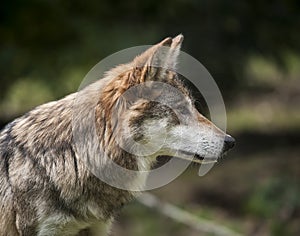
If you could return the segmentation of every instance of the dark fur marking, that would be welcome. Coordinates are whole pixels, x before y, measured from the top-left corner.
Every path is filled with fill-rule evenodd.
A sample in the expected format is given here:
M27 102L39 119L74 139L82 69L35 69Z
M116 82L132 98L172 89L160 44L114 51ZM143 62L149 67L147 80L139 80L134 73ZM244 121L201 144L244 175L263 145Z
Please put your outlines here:
M9 156L12 154L6 151L1 155L3 155L4 161L4 165L5 175L7 179L9 185L11 186L9 174L10 163Z
M76 178L75 183L79 182L78 181L78 165L76 155L74 150L72 146L73 145L70 145L71 157L72 155L74 165L74 169Z
M7 179L9 185L11 186L9 174L10 164L10 156L14 155L13 154L13 150L12 152L11 145L12 147L14 143L14 139L12 135L11 134L13 128L15 124L15 121L10 123L3 129L2 133L4 133L4 138L1 144L0 149L1 152L0 153L4 160L4 165L5 175Z

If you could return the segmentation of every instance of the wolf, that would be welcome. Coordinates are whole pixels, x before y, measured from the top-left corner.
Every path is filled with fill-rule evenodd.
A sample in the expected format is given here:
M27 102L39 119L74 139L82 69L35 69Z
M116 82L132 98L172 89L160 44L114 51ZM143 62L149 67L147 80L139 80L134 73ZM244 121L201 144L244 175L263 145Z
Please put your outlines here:
M234 145L234 139L215 126L196 109L194 100L189 89L179 77L176 71L178 56L183 39L182 35L172 38L170 37L153 46L127 64L118 66L107 72L104 78L87 86L79 92L71 94L60 100L47 103L39 106L5 126L0 135L0 236L22 235L27 236L106 235L116 215L122 207L137 196L138 192L114 187L99 179L89 163L94 163L98 172L114 178L119 178L133 185L143 185L144 179L140 181L133 177L123 178L110 166L111 161L124 168L136 171L150 170L156 162L157 156L172 156L176 158L186 159L196 163L214 162ZM142 152L140 144L151 148L160 145L160 149L150 153ZM178 96L170 90L161 89L160 83L176 89L183 96ZM136 86L146 84L144 86L124 96L125 93ZM146 93L150 96L155 99L145 99ZM160 139L162 130L165 134L164 139ZM74 136L74 127L80 131ZM156 63L161 66L152 66ZM168 104L161 102L167 100Z

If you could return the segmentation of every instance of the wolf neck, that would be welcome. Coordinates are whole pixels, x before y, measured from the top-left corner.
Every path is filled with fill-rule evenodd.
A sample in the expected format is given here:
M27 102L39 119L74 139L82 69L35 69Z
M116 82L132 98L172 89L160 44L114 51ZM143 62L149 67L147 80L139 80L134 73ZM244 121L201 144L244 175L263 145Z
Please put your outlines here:
M74 140L75 140L79 157L88 163L88 169L97 176L112 178L116 180L119 180L134 189L140 189L143 185L145 181L145 178L138 178L138 174L127 176L120 172L116 166L121 168L135 171L148 170L150 169L151 165L146 157L138 157L131 154L122 149L114 139L113 130L111 126L110 117L104 108L105 104L100 100L103 89L111 80L109 78L104 80L100 80L84 89L77 94L78 100L74 102L75 106L74 110L75 120L73 130Z
M60 190L61 196L67 205L77 208L76 202L83 202L88 201L96 203L101 213L98 217L103 217L107 218L128 201L130 201L135 193L129 191L117 189L105 183L92 174L88 166L86 161L96 159L99 161L100 171L111 171L112 177L116 178L119 174L108 168L106 156L102 154L108 153L115 163L128 169L139 170L139 162L137 162L135 157L127 153L121 149L114 143L110 146L104 146L101 140L105 140L109 134L106 123L102 116L95 123L95 111L101 90L109 80L104 79L78 92L58 101L48 103L38 107L12 123L4 130L0 133L0 142L5 141L8 134L15 143L1 143L5 146L13 146L16 150L20 151L20 164L24 161L38 163L45 172L45 186L49 186L55 183L49 180L57 180L54 187ZM95 125L98 121L101 125L98 135L95 129ZM143 184L135 179L129 179L134 184ZM104 207L103 202L108 202ZM24 160L24 156L29 158ZM20 179L24 178L20 175Z

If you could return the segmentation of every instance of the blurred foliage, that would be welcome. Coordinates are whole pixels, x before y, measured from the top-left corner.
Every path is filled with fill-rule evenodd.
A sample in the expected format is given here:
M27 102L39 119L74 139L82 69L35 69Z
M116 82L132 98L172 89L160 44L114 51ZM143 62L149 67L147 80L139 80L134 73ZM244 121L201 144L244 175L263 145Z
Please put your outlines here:
M259 185L252 195L249 199L247 206L247 212L263 219L272 219L271 226L272 235L292 235L292 234L287 226L287 222L291 221L297 209L300 209L300 190L299 185L295 182L285 178L274 178L264 184Z
M127 216L121 224L127 224L126 219L128 216L128 220L143 218L142 221L137 220L135 225L129 229L128 235L151 235L162 236L167 235L171 232L173 232L173 235L183 235L183 233L185 226L181 225L162 215L158 214L154 211L146 208L144 208L137 204L131 204L128 208L130 208L130 211L127 211ZM126 207L125 210L126 211Z
M186 40L183 49L202 62L213 75L225 95L232 94L244 84L247 78L244 72L249 56L258 55L270 59L275 66L280 65L282 69L298 70L298 63L293 63L300 48L300 33L297 26L300 21L300 1L293 0L265 2L256 0L252 1L170 0L152 1L91 0L87 2L75 0L28 0L2 1L0 12L0 51L1 77L0 100L6 99L8 104L16 98L11 98L12 88L13 84L28 78L25 83L32 83L38 79L39 83L48 85L41 90L45 97L38 95L36 102L30 106L43 102L51 97L57 98L76 90L85 73L95 64L107 55L127 47L145 44L152 44L169 35L173 36L179 33L184 33ZM27 85L32 88L36 85ZM15 112L14 107L10 113ZM23 100L22 96L17 99Z
M290 183L290 181L283 179L273 179L267 183L265 183L258 187L253 195L249 200L248 211L258 216L263 217L271 217L283 209L290 212L297 207L300 207L300 190L296 183Z

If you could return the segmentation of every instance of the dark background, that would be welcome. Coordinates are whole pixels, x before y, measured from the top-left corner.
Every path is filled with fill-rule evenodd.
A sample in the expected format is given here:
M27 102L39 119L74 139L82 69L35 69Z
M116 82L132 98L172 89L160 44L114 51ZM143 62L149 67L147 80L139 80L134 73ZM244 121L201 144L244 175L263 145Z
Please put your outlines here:
M300 15L300 2L295 0L276 1L188 0L131 1L103 0L99 1L57 0L2 1L0 12L0 126L37 105L52 100L60 98L69 93L76 91L81 81L90 68L105 57L122 49L139 45L153 44L168 36L174 36L181 33L185 36L183 50L197 59L210 71L220 88L227 108L228 130L237 140L236 148L204 177L197 176L197 168L192 168L174 182L154 192L161 198L185 209L200 217L212 220L218 224L225 225L247 235L300 235L300 191L299 187L300 167L299 147L300 115L299 107L300 95L300 33L299 29ZM115 227L115 235L200 235L194 231L136 203L124 210Z

